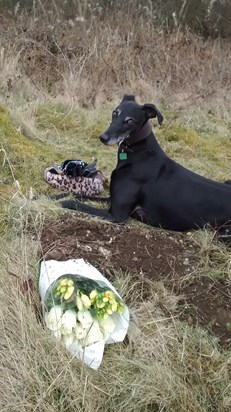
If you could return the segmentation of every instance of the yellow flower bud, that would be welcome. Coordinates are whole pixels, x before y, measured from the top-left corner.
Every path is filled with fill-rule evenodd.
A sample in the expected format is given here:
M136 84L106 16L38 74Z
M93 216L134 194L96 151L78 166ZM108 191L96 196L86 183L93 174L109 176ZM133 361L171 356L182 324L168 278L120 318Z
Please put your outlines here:
M66 278L62 279L60 282L60 286L63 287L61 286L66 286L68 281Z
M97 308L101 308L100 309L105 307L105 303L104 302L100 302L96 304Z
M112 311L110 308L107 308L106 311L108 315L112 315L113 312Z
M109 298L108 300L108 297L104 297L103 300L103 302L108 302Z
M67 300L70 298L74 291L74 286L69 286L67 289L67 290L64 296L64 299Z
M91 291L89 296L91 300L94 300L98 294L97 290L93 290Z
M108 318L108 314L106 312L103 316L103 319L107 319Z
M88 296L84 294L82 294L81 297L82 302L85 307L85 308L89 308L91 306L91 302Z
M81 299L78 295L76 301L76 302L78 310L81 311L83 310L83 304Z
M118 306L116 301L115 301L111 304L111 308L112 312L115 312L117 310L117 306Z
M114 299L114 294L111 290L107 290L105 293L105 297L107 297L110 301L110 299Z
M65 287L67 286L62 286L60 289L60 291L62 294L65 293L67 288Z
M68 286L73 286L74 284L73 280L71 279L69 279L67 283Z

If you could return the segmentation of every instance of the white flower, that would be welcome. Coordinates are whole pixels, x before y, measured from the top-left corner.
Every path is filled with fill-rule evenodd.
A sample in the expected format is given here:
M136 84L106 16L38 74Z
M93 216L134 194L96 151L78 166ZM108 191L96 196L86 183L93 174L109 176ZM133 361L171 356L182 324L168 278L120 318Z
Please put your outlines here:
M101 319L99 320L99 324L100 328L103 333L105 339L107 339L114 330L116 325L115 322L111 316L110 316L106 319Z
M93 324L90 327L87 332L85 341L85 345L87 346L100 341L104 340L104 338L99 326L99 324L97 320L94 320Z
M73 310L66 310L62 317L62 333L64 334L68 334L72 333L73 328L76 326L76 312Z
M58 306L53 306L49 312L45 314L45 321L46 325L50 330L55 331L56 331L61 327L62 323L62 310L61 306L60 306L56 305Z
M74 334L73 333L64 335L63 334L62 341L67 349L68 349L69 346L74 342L75 338Z
M87 334L87 330L83 328L83 326L79 323L77 323L75 329L75 335L78 340L79 340L83 339L86 335Z
M79 321L84 329L88 329L91 325L93 323L93 319L89 311L87 310L83 310L85 311L79 311L77 315L77 317Z

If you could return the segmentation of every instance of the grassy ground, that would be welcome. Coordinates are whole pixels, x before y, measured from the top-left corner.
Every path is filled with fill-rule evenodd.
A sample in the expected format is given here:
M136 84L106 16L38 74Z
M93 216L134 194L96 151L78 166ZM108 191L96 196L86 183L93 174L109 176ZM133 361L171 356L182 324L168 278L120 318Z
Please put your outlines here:
M98 159L98 166L109 177L116 160L116 148L106 148L99 144L98 136L109 122L111 109L119 100L118 95L123 93L125 86L118 87L118 92L113 91L112 103L103 99L104 91L96 89L96 96L100 97L94 105L82 105L87 98L87 85L79 101L73 102L69 83L62 95L60 88L56 94L38 83L23 73L18 54L6 55L2 47L0 74L1 86L0 129L0 273L0 319L1 323L0 350L0 408L1 412L31 411L48 412L97 411L184 412L215 412L231 411L231 364L230 351L221 348L215 339L201 328L187 325L178 318L176 309L178 297L165 289L162 283L148 281L153 294L148 300L142 299L140 282L134 283L130 277L117 274L115 284L129 305L136 319L131 325L129 332L129 343L113 345L106 348L104 360L99 370L95 372L85 367L77 360L70 357L48 333L39 319L39 299L37 285L39 267L38 256L41 247L39 239L45 218L51 216L59 218L61 211L53 203L46 200L32 202L28 199L31 188L38 193L45 194L51 191L43 180L43 171L48 166L73 156L88 161L94 157ZM182 88L178 87L177 108L170 95L169 101L158 85L157 103L166 120L162 128L155 127L158 140L169 155L194 171L221 181L230 177L230 108L220 96L228 90L228 80L219 91L217 87L213 104L208 99L198 105L191 99L188 106L189 90L185 83L187 99L182 99ZM201 250L201 263L197 275L221 277L230 285L230 251L225 247L216 246L208 232L200 231L193 235ZM214 44L214 49L208 49L214 59L210 66L210 77L216 77L215 50L218 45ZM142 93L151 99L157 89L152 86L151 94L144 79ZM31 294L26 293L24 281L32 279L35 286ZM128 90L135 84L136 74L133 70L134 80L128 79ZM169 50L165 47L165 69L169 69L166 63ZM161 45L166 47L167 41L160 34ZM75 79L76 91L80 91L79 79ZM107 56L108 60L114 48L108 47ZM11 77L15 82L11 88L7 82ZM97 82L94 78L94 84L89 82L89 92ZM64 70L63 81L70 79ZM195 57L199 52L193 42ZM220 76L216 86L223 84ZM135 90L141 91L141 81ZM92 73L96 70L99 60L92 69ZM182 59L187 51L183 48ZM91 69L88 64L87 78ZM116 55L112 63L116 66ZM199 79L195 85L199 90ZM145 43L141 36L140 43ZM214 105L215 111L209 108Z

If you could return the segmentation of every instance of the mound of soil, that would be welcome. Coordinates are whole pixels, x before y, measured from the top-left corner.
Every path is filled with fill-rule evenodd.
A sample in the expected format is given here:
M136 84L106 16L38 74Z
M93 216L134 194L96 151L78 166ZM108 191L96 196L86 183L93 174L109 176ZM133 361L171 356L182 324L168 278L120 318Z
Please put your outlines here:
M230 328L231 316L231 289L221 281L214 281L207 277L197 278L188 275L195 269L197 252L196 247L192 242L189 235L164 231L142 226L136 227L124 226L88 219L73 218L65 214L60 220L50 220L45 224L41 236L41 243L44 259L66 260L73 258L84 258L97 268L107 277L113 280L113 273L120 271L124 273L128 272L136 277L143 276L157 281L162 280L166 287L185 297L179 303L179 315L190 324L199 324L206 327L219 338L220 343L225 346L229 345L231 341L231 332Z

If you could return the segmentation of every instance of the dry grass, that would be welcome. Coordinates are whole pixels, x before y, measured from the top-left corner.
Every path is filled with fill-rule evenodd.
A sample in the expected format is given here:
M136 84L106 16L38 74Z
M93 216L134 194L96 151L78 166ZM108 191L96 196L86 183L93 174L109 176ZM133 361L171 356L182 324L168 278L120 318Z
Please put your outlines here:
M7 22L1 29L1 45L5 64L0 85L8 99L14 91L21 90L21 84L29 81L34 94L42 90L50 91L71 106L77 103L89 107L114 99L125 91L131 91L141 98L164 101L181 109L195 105L202 107L206 104L208 110L224 118L228 117L230 102L230 42L219 40L204 40L188 31L182 32L177 29L171 33L167 33L153 24L153 20L150 16L143 17L132 11L131 15L123 15L123 11L118 10L107 15L105 19L90 14L85 16L81 22L74 18L68 21L53 20L49 15L49 21L28 16L19 17L17 21L9 27ZM11 57L13 47L15 57L13 66L8 64L8 44L11 44L10 53Z
M163 146L172 157L199 172L221 180L230 174L229 160L230 144L229 137L230 119L230 44L220 41L204 40L187 32L183 33L177 30L168 36L151 24L151 20L130 16L124 25L125 17L117 13L104 22L88 17L85 21L47 22L23 16L10 25L6 21L1 25L0 58L0 87L1 95L0 124L1 160L0 183L0 251L0 316L1 326L0 345L1 349L0 412L26 411L53 412L96 411L181 412L228 412L231 406L230 387L230 353L219 348L218 342L200 328L193 328L179 321L176 296L166 290L162 284L142 279L135 284L129 276L117 274L115 285L128 303L134 316L126 343L107 347L101 368L96 373L70 357L47 332L38 316L40 306L37 285L39 267L38 254L40 250L39 236L45 216L59 216L60 211L47 201L32 203L26 197L32 187L43 193L47 190L41 176L45 167L73 155L73 146L77 157L90 160L93 155L98 158L100 168L109 176L115 162L116 154L114 149L99 148L98 135L108 122L111 109L124 91L137 94L140 98L158 103L166 119L165 125L157 134ZM230 253L228 249L217 245L209 231L200 231L192 236L201 248L201 265L197 275L210 275L230 280ZM26 292L22 282L32 278L34 289L31 294ZM143 299L142 292L144 285L153 291L149 299ZM13 185L18 179L20 187Z
M212 279L223 279L227 284L231 284L231 270L230 249L220 242L216 241L215 233L212 229L208 229L201 231L203 230L196 231L192 233L192 241L195 242L195 245L199 246L200 250L199 255L198 253L199 263L197 269L196 276L201 274L204 276L208 276Z
M39 235L43 222L42 215L35 214L28 205L23 205L16 200L15 205L20 212L15 215L13 232L18 234L9 240L9 234L2 237L0 242L1 252L0 264L1 276L0 294L1 332L0 342L1 348L1 372L0 407L2 412L31 411L50 412L93 411L137 411L210 411L212 404L218 412L230 410L231 403L230 392L230 377L229 373L230 355L228 351L223 353L218 350L216 340L212 338L202 329L189 327L178 320L177 305L178 298L166 290L162 284L142 279L135 283L129 276L125 277L118 273L115 285L129 305L133 315L127 342L107 347L102 365L97 372L91 370L76 359L72 359L68 354L49 334L44 328L39 317L39 298L37 288L37 281L39 266L37 255L39 248ZM33 281L33 291L27 293L22 283L29 279ZM25 233L25 228L28 224L33 225L37 234L32 237ZM142 291L148 287L152 292L149 299L143 298Z

